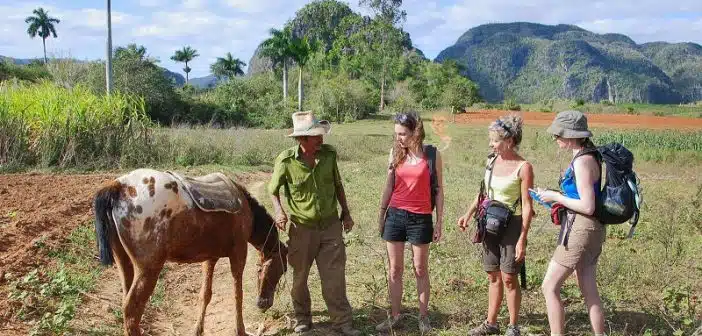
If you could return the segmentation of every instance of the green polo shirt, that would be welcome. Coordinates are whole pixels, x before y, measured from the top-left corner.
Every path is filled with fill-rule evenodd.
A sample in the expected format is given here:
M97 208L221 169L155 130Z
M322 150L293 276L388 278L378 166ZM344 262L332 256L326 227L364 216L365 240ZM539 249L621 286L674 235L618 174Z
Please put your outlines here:
M299 145L283 151L275 160L274 171L268 186L269 193L279 196L279 190L282 186L289 210L289 218L293 223L315 229L324 229L330 224L338 220L339 216L337 206L336 185L341 181L336 158L336 150L331 145L323 144L316 154L316 165L312 169L303 162Z

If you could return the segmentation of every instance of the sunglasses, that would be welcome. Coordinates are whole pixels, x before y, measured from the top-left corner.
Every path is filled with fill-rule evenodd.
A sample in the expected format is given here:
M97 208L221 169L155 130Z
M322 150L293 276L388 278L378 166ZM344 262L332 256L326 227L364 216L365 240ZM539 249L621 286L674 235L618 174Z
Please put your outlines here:
M502 128L507 134L508 136L512 136L512 131L506 126L502 120L498 119L496 120L496 124Z
M414 129L415 124L416 126L416 121L414 117L408 114L400 113L402 114L397 114L395 117L395 122L405 126L407 126L411 129Z

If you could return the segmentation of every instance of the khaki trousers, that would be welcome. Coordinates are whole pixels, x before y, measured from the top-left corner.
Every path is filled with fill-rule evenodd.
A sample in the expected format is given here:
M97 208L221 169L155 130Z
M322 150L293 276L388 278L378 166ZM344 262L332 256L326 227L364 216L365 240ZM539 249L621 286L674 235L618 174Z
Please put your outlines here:
M339 220L322 230L309 229L301 225L291 224L289 231L289 250L288 259L293 271L293 283L291 291L291 295L297 321L311 323L311 301L308 286L308 278L312 263L316 261L322 287L322 294L326 304L332 324L336 327L350 326L352 321L352 309L346 295L345 270L346 256L342 233L342 226Z

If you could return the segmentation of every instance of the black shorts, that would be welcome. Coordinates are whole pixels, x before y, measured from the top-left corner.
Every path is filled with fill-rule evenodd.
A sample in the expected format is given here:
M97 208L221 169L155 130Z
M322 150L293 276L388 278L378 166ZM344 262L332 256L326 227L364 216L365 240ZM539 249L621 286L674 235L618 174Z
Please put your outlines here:
M388 207L382 238L387 241L398 242L409 242L414 245L429 244L433 239L433 223L432 214L419 214L392 207Z
M522 231L522 215L513 216L505 231L501 237L495 237L489 234L485 238L483 245L483 267L486 272L490 272L501 271L508 274L514 274L518 273L524 260L520 261L519 263L515 262L516 252L516 246Z

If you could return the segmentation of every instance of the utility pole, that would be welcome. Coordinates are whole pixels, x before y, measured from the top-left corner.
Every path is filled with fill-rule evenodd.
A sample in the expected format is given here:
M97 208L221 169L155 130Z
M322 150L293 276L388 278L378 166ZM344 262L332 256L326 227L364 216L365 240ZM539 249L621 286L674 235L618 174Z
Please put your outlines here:
M112 91L112 41L111 18L111 0L107 0L107 43L106 50L107 54L106 71L106 91L109 96Z

